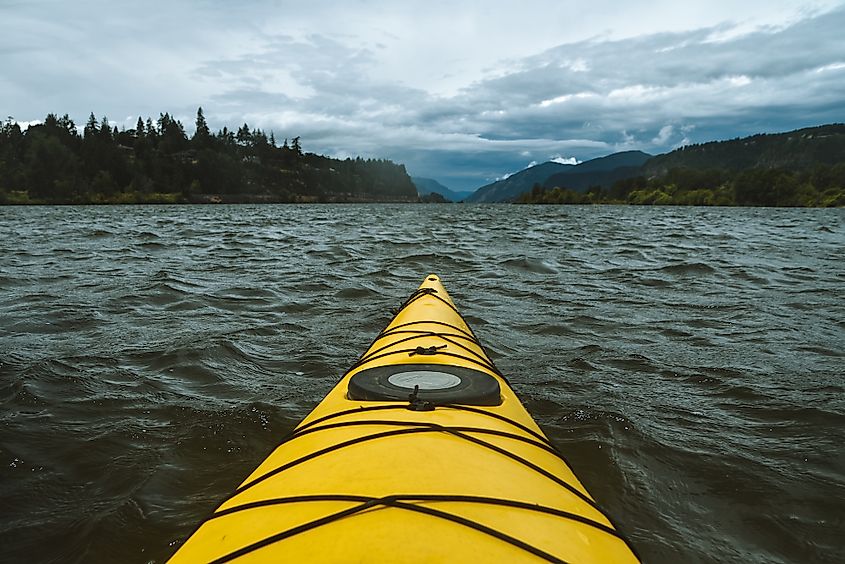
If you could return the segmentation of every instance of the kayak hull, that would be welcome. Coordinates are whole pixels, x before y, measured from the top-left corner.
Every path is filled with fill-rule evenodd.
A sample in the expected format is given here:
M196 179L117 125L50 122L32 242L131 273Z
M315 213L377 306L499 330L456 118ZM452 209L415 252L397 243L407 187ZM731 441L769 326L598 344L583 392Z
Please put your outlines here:
M171 562L258 562L281 561L334 562L446 562L483 558L491 561L638 562L635 552L586 491L559 452L550 444L458 312L438 277L430 274L353 367L302 422L197 529L172 558Z

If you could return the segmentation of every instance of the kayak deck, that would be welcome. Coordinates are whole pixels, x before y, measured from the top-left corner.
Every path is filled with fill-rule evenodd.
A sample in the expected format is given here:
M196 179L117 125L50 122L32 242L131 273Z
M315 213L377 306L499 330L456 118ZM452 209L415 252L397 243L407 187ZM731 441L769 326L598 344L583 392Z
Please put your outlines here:
M292 434L264 460L175 553L171 562L259 562L283 560L317 562L444 562L483 558L494 561L637 562L634 551L595 502L522 405L453 304L437 276L430 275L358 361Z

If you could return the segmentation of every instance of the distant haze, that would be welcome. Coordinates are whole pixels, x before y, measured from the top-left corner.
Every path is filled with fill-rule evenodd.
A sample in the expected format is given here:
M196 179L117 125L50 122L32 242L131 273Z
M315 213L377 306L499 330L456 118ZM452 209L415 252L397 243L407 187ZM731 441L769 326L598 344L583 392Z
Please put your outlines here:
M40 120L48 113L68 114L81 126L92 111L121 127L132 128L138 118L170 112L192 130L197 106L202 106L211 129L249 124L283 139L300 135L304 150L337 157L387 158L406 164L409 174L436 180L454 190L471 190L526 168L531 162L578 162L620 151L639 149L655 155L685 144L771 132L845 120L845 1L730 0L629 2L602 0L587 3L570 0L389 2L385 0L357 1L142 2L32 0L0 2L0 113L22 123Z

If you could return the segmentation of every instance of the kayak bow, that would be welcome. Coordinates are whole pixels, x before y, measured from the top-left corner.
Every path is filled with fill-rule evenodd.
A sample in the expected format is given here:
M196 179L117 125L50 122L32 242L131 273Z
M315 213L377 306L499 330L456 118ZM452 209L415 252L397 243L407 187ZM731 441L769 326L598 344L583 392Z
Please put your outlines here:
M561 455L537 426L455 307L437 276L430 275L405 303L384 331L315 409L297 427L196 530L172 558L170 562L465 562L469 561L638 562L633 549L583 487Z

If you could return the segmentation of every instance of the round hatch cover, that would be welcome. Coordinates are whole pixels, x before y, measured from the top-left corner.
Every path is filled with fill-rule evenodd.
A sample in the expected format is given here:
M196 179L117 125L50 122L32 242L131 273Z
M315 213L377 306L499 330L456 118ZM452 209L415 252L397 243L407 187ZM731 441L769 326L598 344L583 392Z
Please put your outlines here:
M452 403L456 404L492 406L502 404L498 380L489 374L474 369L438 364L427 364L421 363L381 366L364 370L355 374L350 378L348 386L348 398L353 400L376 401L409 401L409 396L414 390L415 386L419 386L417 397L421 400L437 405Z
M422 390L438 390L451 388L460 384L462 379L452 374L440 371L418 370L411 371L399 372L388 377L387 381L396 386L409 389L411 392L417 385Z

